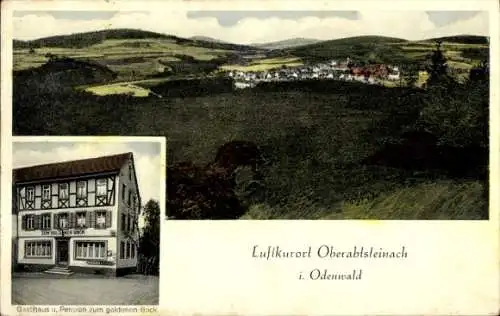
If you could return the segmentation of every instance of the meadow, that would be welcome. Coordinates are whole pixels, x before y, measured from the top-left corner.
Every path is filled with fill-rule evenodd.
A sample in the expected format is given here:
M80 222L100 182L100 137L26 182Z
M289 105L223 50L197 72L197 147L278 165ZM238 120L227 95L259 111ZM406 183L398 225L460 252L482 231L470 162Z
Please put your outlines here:
M252 61L247 65L223 65L218 68L225 71L242 71L246 72L251 71L267 71L275 69L279 69L284 66L289 67L296 67L300 66L304 64L299 58L293 57L285 58L264 58Z

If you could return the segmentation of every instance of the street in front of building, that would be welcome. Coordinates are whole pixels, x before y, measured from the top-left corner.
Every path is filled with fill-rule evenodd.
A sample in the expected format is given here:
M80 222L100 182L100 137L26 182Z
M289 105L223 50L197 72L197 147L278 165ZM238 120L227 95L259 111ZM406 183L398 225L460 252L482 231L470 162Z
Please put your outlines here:
M15 305L157 305L159 300L159 276L148 276L133 274L117 278L112 278L104 276L97 276L81 274L74 274L68 277L56 277L42 273L14 273L12 277L12 304Z

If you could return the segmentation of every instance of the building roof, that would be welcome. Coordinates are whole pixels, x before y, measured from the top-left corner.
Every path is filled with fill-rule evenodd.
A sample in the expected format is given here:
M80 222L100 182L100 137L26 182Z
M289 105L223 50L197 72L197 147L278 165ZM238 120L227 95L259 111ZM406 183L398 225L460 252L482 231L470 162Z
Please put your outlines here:
M118 172L127 161L133 158L133 154L130 152L122 154L70 161L33 166L15 169L13 171L13 183L39 181L57 178L67 178L87 175L108 172Z

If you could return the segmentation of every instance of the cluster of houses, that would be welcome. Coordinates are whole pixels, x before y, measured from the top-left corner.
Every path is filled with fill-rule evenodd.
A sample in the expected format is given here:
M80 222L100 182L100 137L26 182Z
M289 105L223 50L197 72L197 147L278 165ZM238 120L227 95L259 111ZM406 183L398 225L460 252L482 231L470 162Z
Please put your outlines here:
M284 66L278 69L259 71L231 71L225 72L225 75L234 79L236 88L254 87L258 82L283 81L318 79L344 80L347 81L357 81L370 84L381 84L383 80L396 81L400 80L400 71L397 66L378 64L363 66L357 66L347 58L344 62L338 62L334 60L329 62L310 64L293 67Z

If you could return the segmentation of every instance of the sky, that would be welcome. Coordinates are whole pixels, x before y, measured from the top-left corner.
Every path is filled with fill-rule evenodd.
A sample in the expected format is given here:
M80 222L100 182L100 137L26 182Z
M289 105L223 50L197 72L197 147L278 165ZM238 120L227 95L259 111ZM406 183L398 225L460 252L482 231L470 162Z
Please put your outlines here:
M185 37L198 36L206 36L233 43L245 44L269 42L301 37L324 40L363 35L378 35L396 37L412 40L417 40L435 37L455 35L489 35L488 11L316 11L167 11L156 10L151 11L14 11L14 39L27 40L49 36L91 31L113 28L134 28Z
M159 142L72 142L19 142L13 141L13 154L12 167L16 168L72 160L90 158L132 152L134 156L134 160L140 193L143 205L150 199L160 200L161 189L159 184L162 179L160 171L162 161L161 160L161 146Z

